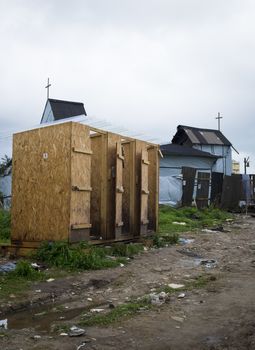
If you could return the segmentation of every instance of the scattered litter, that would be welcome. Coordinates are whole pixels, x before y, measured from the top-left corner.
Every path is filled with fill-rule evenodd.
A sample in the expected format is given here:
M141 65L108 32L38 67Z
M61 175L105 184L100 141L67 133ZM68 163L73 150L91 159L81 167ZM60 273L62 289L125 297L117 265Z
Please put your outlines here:
M121 263L120 262L120 267L124 267L125 265Z
M41 338L41 336L39 335L34 335L32 338L36 340L42 339Z
M172 221L172 224L185 226L186 225L188 225L184 222L178 222L174 221L173 223Z
M66 333L62 332L61 334L60 332L60 336L68 336L68 333Z
M168 296L167 293L163 292L161 292L157 294L155 293L151 293L149 296L151 303L151 304L156 305L160 305L164 303L165 303L167 296Z
M85 334L85 330L81 328L79 328L76 326L72 326L70 329L69 334L68 332L69 337L73 337L80 336L84 334Z
M194 242L194 239L179 238L179 243L182 244L190 244Z
M217 264L216 260L212 259L208 259L210 260L202 260L201 259L200 264L206 267L207 268L212 268L216 266Z
M45 281L50 282L51 282L55 280L54 278L50 278Z
M9 262L5 264L0 266L0 273L8 273L15 270L16 268L16 261L15 263L11 262Z
M189 249L184 249L184 248L182 249L178 249L177 252L181 254L186 255L190 257L192 257L200 259L203 257L201 256L195 252Z
M86 343L84 342L78 346L76 350L79 350L83 348L84 346L85 348Z
M8 328L8 320L6 319L2 319L4 320L0 320L0 328L8 329L6 328Z
M34 291L37 293L41 293L41 291L42 290L38 289Z
M148 251L148 248L144 246L143 249L144 251Z
M184 320L184 318L176 316L171 316L172 319L178 322L182 323Z
M171 283L167 285L169 286L169 287L173 289L179 289L184 287L184 285L182 284Z
M179 299L184 298L185 298L186 294L184 293L180 293L178 296Z
M87 301L92 302L94 300L91 298L87 298Z
M91 311L89 312L95 313L99 313L104 311L104 309L100 308L94 308L89 310Z
M217 231L210 229L203 229L200 231L204 232L209 233L214 233Z
M34 316L38 316L36 317L42 316L46 314L46 311L45 311L38 313L34 314Z
M40 267L41 266L36 263L31 263L31 268L32 266L35 270L39 270Z

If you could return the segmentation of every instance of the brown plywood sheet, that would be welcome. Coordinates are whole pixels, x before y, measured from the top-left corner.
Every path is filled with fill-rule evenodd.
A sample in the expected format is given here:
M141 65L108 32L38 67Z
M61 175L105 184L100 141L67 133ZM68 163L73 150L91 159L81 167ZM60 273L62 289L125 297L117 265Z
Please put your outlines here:
M71 190L70 217L70 224L72 229L70 235L70 241L77 241L89 239L89 230L84 227L83 229L79 228L79 235L75 230L76 227L90 225L90 213L91 191L92 191L91 184L91 144L89 127L76 123L72 123L71 137L72 141L71 146Z
M70 190L70 182L71 164L70 160L71 146L71 123L66 123L58 125L37 129L21 133L15 134L13 138L13 167L12 190L12 231L11 236L12 240L31 241L56 240L61 240L68 239L69 232Z

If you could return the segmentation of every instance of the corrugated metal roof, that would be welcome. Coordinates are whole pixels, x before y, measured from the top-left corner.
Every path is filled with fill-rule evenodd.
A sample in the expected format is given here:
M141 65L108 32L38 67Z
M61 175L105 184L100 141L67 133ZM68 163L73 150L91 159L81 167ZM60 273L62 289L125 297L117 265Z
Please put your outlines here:
M221 131L212 129L197 128L188 126L180 125L177 128L177 132L174 136L172 140L172 143L179 144L184 144L188 139L192 144L213 145L219 145L232 146L232 145L228 139L223 135Z

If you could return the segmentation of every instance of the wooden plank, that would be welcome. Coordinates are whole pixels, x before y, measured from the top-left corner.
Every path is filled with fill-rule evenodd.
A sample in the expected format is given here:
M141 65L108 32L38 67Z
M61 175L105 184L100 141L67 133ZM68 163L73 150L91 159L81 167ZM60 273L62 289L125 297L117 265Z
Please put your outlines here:
M239 206L239 202L242 196L242 175L236 174L234 174L230 176L224 176L223 185L222 197L221 202L221 208L227 210L231 210L235 211L238 210Z
M197 181L196 201L197 207L200 209L208 207L209 201L209 191L210 177L210 173L202 172L198 172Z
M119 204L122 209L121 201L122 195L121 193L117 194L116 191L116 187L122 187L122 160L116 157L118 152L120 155L122 153L120 146L121 140L121 136L117 134L112 133L108 132L107 135L107 174L109 175L107 183L106 202L106 213L107 229L106 238L111 239L115 238L116 230L116 221L122 221L121 209L116 212L117 203L116 205L116 198L118 197ZM116 178L117 173L121 174ZM116 164L116 158L119 160ZM116 149L118 143L118 151ZM117 163L119 168L117 170Z
M195 168L187 167L182 167L183 183L182 190L183 188L182 202L182 206L191 206L192 204L194 188L195 181L196 169Z
M158 228L158 213L159 191L159 151L158 153L159 147L156 146L148 148L148 158L150 163L149 165L148 172L149 170L148 181L149 196L148 201L148 218L149 222L148 225L148 229L152 231L157 232Z
M92 226L93 225L86 223L81 224L83 223L79 224L73 224L71 225L71 229L80 229L91 228Z
M83 187L75 185L73 185L72 188L73 191L81 191L90 192L92 191L92 187Z
M223 182L223 173L216 172L212 172L211 185L211 196L210 200L211 204L218 206L220 205L222 192Z
M75 228L86 229L91 227L90 217L91 189L91 150L90 129L85 125L78 123L72 123L71 138L72 149L86 149L86 153L80 152L71 152L71 184L76 184L71 186L70 217L70 224L71 228L69 240L71 241L75 241L88 239L89 235L89 230L80 231L79 234L71 232ZM85 228L84 225L88 225Z
M123 186L123 163L124 159L122 146L121 144L121 140L119 140L116 144L116 157L115 186L116 190L115 197L115 237L122 234L123 219L122 216L122 202L124 189Z
M148 152L147 148L142 150L141 159L141 203L140 222L141 226L140 229L140 233L144 235L145 234L147 233L147 224L149 223L148 216L148 198L149 192L148 188L149 184L148 173L148 167L149 163L148 158Z
M124 226L123 224L123 231L122 229L123 234L127 234L134 235L135 228L134 227L134 221L135 213L134 214L135 207L134 207L136 184L135 183L135 145L134 141L130 141L122 143L123 150L124 156L123 181L124 192L122 198L122 204L123 208L122 213Z
M106 235L106 230L102 227L104 223L102 221L102 212L103 204L102 206L103 198L103 189L107 184L105 177L103 177L103 170L106 166L105 151L105 135L97 134L97 137L94 135L91 136L91 147L92 151L91 162L91 173L93 174L91 177L91 185L93 189L91 193L91 219L92 227L91 231L93 236L100 237L102 233Z
M91 152L93 151L80 148L74 147L72 148L73 152L85 154L90 155L93 153Z

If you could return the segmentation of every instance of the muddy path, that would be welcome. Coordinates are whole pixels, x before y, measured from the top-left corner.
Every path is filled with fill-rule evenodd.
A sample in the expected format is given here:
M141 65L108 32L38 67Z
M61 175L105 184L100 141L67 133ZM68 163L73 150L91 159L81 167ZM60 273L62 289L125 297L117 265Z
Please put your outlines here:
M53 281L34 284L29 292L19 300L12 300L5 303L0 303L1 319L7 317L9 328L0 334L0 350L29 349L71 349L119 349L235 349L255 349L255 219L250 217L237 216L235 222L224 225L228 232L216 232L200 231L185 234L181 236L195 240L191 243L146 251L132 259L127 266L106 270L84 272ZM210 283L204 286L186 291L184 298L178 298L178 292L172 294L167 302L148 310L142 310L137 315L107 326L99 326L83 327L87 333L79 337L71 337L61 334L71 326L79 324L83 313L92 308L108 309L110 304L116 306L134 298L150 293L170 283L185 283L193 280L199 276L210 276ZM208 260L209 264L201 264L201 260Z

